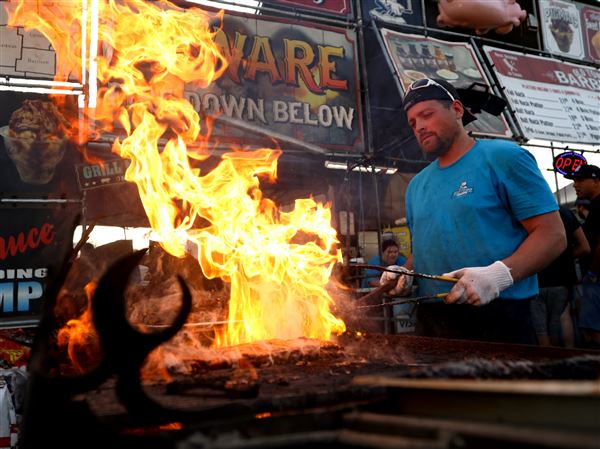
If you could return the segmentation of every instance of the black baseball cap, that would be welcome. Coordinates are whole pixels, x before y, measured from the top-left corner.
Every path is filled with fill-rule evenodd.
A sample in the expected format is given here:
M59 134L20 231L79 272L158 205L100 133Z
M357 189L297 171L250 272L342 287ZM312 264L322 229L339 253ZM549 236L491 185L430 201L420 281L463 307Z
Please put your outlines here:
M570 180L577 179L600 179L600 167L593 165L589 165L580 165L575 171L570 174L563 175L565 178Z
M420 102L430 100L442 100L451 101L458 100L462 102L456 89L450 83L445 80L437 78L424 78L414 82L408 87L403 100L403 108L406 113L411 107ZM476 119L475 115L470 112L465 106L462 121L464 126Z

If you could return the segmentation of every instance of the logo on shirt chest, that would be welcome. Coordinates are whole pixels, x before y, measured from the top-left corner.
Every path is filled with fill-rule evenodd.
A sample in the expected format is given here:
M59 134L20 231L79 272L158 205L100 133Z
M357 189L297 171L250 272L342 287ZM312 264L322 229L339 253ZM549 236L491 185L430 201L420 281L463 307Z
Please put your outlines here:
M468 186L467 181L461 181L457 191L453 192L453 197L455 198L459 198L467 195L473 192L473 188Z

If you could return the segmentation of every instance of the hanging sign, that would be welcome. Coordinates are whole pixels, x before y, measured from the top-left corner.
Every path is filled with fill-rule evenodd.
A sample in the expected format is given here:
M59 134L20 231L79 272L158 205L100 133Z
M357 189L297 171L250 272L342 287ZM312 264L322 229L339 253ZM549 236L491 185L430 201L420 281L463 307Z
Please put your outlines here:
M221 26L216 27L214 39L229 61L226 72L210 86L201 89L193 83L186 85L184 95L200 115L218 117L211 131L211 138L225 147L258 144L265 145L245 129L231 125L231 121L240 121L260 131L261 139L273 132L332 150L360 152L364 145L362 125L362 109L359 88L356 32L344 28L323 26L312 23L262 17L258 18L226 13Z
M553 0L548 0L540 3L540 14L542 17L542 24L541 28L546 50L552 53L577 59L583 59L585 55L585 51L582 33L581 18L580 13L575 3L571 1Z
M112 159L95 163L76 164L77 177L81 190L104 186L110 184L125 182L124 174L127 168L130 164L130 161L125 159Z
M496 74L526 138L566 142L597 144L600 140L600 110L598 106L600 99L600 71L590 67L561 62L553 59L524 54L485 46L484 50L492 63Z
M558 155L554 159L553 164L554 170L564 175L570 175L578 168L583 165L587 165L587 160L582 154L570 151L571 152L564 152Z
M559 0L546 0L540 3L541 29L544 42L544 49L551 53L575 59L596 62L600 62L600 8L583 4L579 2Z
M73 225L75 218L80 212L79 206L64 205L52 208L33 207L23 208L6 207L0 208L0 221L2 225L0 232L0 318L21 316L25 318L40 314L47 288L58 272L66 253L71 250L73 243Z
M489 86L487 78L474 50L470 44L466 43L451 42L418 35L400 33L386 28L380 28L383 41L393 68L399 79L403 91L406 92L411 83L417 80L425 78L443 78L457 88L467 88L476 82ZM511 134L507 123L503 116L498 117L481 110L477 115L477 120L467 125L467 130L487 135L505 137Z

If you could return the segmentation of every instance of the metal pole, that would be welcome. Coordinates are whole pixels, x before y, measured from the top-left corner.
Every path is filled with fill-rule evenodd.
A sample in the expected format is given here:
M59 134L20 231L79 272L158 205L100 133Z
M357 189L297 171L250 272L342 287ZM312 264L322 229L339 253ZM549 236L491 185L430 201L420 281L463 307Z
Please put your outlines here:
M538 48L542 48L540 37L540 31L539 27L541 26L541 19L542 19L539 13L537 2L532 2L533 10L533 16L537 18L539 18L538 23L538 32L536 32L536 38L538 46Z
M358 81L360 85L365 114L364 114L366 145L365 151L368 153L373 153L372 124L370 104L367 66L366 59L364 33L363 28L364 24L363 20L362 9L359 1L354 3L357 19L356 23L357 27L357 32L358 62L361 75Z
M557 201L559 205L561 205L559 195L559 189L558 182L557 171L553 169L554 173L555 185L556 189L555 196ZM554 160L555 155L555 151L554 147L551 147L552 159Z
M373 166L371 168L373 174L372 178L374 183L374 188L376 209L377 227L378 247L378 251L380 255L380 261L382 256L381 249L381 245L382 241L381 236L381 214L379 192L377 174ZM383 333L387 334L391 333L390 328L391 320L390 322L391 315L389 307L383 307Z
M21 203L26 204L45 204L49 203L56 204L68 204L81 203L81 199L54 199L48 198L50 199L28 198L0 198L0 203L4 203L11 204L13 203L17 204Z
M346 204L345 203L346 217L346 231L345 246L346 254L345 254L349 262L350 245L351 233L350 226L351 220L350 222L351 207L349 199L348 191L346 190L345 200ZM349 164L347 163L346 179L350 180L350 171L351 169ZM349 180L345 188L349 189L350 185Z

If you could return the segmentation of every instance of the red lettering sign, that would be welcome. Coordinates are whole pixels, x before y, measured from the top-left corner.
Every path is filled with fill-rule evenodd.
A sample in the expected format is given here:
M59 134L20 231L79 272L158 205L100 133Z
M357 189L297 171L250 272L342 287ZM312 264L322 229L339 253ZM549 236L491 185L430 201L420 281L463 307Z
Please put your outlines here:
M50 245L55 239L54 226L48 223L44 223L39 229L36 227L31 228L27 233L21 232L16 235L9 236L6 238L0 236L0 260L4 260L9 256L13 257L19 253L23 254L29 249L35 249L42 245Z

